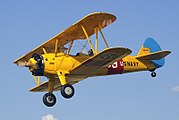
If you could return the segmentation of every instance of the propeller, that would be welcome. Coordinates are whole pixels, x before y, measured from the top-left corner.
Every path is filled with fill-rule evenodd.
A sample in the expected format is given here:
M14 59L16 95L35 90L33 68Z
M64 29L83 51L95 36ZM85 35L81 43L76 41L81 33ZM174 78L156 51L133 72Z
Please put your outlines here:
M23 67L27 65L27 62L25 61L18 61L17 64L18 66Z
M31 58L28 62L24 61L18 61L17 64L18 66L23 67L30 67L34 65L34 62L33 64Z
M43 57L36 53L34 53L31 58L27 61L19 61L18 60L17 65L23 67L28 67L29 69L32 73L32 75L37 76L43 76L44 74L43 75L44 71L44 68Z

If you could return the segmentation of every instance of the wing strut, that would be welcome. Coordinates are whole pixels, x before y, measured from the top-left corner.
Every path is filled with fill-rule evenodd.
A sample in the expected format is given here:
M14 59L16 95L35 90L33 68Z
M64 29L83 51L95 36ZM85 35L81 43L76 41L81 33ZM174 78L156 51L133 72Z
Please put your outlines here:
M55 44L55 57L57 55L58 49L58 39L56 39Z
M33 76L33 77L39 87L40 84L40 76Z
M95 30L96 36L96 45L95 48L97 54L98 52L98 28L96 26Z
M105 43L107 48L109 48L109 46L105 38L103 33L102 32L102 27L100 26L98 26L100 32L103 39Z
M46 50L43 46L42 50L43 49L44 54L47 54Z
M67 54L68 56L70 52L74 41L75 40L71 41L69 48L67 52Z
M81 27L87 39L91 49L92 49L93 53L96 53L90 39L88 35L86 30L85 30L84 26L81 25Z

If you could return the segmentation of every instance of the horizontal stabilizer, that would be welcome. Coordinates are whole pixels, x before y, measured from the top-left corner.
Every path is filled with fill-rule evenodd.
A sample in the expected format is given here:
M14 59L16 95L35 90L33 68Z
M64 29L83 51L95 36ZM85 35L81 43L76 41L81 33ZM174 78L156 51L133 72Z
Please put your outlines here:
M172 52L167 50L162 50L164 51L155 52L148 54L143 55L136 57L136 59L143 60L159 60L165 57Z

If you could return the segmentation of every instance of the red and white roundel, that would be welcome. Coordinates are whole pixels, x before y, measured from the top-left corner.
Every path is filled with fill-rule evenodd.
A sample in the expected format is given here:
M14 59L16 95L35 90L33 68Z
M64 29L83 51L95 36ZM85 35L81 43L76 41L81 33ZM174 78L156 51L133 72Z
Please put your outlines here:
M124 70L124 67L123 60L121 59L108 66L108 74L122 74Z

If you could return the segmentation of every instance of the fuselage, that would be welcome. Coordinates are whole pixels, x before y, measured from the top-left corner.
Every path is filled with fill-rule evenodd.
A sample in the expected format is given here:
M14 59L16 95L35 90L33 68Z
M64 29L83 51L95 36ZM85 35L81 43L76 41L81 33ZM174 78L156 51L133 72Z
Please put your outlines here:
M80 54L76 56L67 55L63 53L58 53L56 56L53 52L52 54L45 54L41 56L43 56L44 64L44 73L47 74L54 74L58 73L55 71L62 71L65 73L70 73L71 70L76 67L80 65L91 56L86 55L84 54ZM155 67L150 61L140 61L136 59L136 56L128 56L126 57L106 66L99 68L99 70L94 74L91 76L99 76L116 74L120 74L132 72L143 71L144 71L156 68ZM86 74L88 74L84 72L84 76Z

